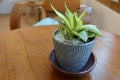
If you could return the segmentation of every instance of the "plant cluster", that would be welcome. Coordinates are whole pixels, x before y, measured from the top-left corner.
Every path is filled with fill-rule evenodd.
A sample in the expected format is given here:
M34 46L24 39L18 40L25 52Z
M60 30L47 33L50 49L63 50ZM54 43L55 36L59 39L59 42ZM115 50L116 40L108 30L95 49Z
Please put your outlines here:
M93 39L97 36L102 36L101 32L97 29L95 25L90 24L86 25L84 25L82 20L86 13L86 11L85 11L79 16L77 15L77 11L75 12L71 12L68 8L66 4L65 5L65 10L66 8L65 14L63 14L57 10L51 5L52 8L55 12L61 19L62 20L58 20L59 26L58 28L61 34L65 36L63 37L68 40L71 40L76 39L85 43L91 41L91 39Z

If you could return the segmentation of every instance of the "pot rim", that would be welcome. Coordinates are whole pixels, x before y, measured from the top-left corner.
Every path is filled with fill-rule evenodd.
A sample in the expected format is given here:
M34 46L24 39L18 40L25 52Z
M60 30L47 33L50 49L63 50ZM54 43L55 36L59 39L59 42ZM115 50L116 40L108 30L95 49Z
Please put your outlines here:
M56 29L53 33L52 36L53 39L60 43L67 45L75 46L84 45L88 45L94 42L95 42L95 37L92 41L85 43L78 44L76 45L77 44L73 44L62 42L60 41L55 38L55 34L60 30Z

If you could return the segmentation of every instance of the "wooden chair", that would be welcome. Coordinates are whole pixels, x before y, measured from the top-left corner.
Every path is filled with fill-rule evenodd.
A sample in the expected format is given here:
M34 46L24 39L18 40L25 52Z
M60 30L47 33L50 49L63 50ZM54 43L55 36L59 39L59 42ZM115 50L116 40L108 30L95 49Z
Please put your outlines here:
M49 0L42 0L38 3L28 2L20 2L16 3L12 10L10 17L10 30L16 29L21 27L21 24L20 20L21 22L21 17L22 11L26 6L30 7L34 7L32 8L36 7L39 8L40 12L41 13L37 15L39 15L39 19L41 19L40 21L36 22L37 23L32 26L36 26L49 25L56 25L58 24L56 20L52 18L47 18L46 13L47 12L53 12L53 11L50 6L49 1ZM71 11L75 11L79 9L80 5L80 4L82 0L67 0L67 5L68 7ZM65 10L64 3L66 0L50 0L53 6L58 10L61 12L64 12ZM89 23L89 20L87 20L87 23ZM90 16L86 16L87 18ZM86 19L84 22L86 23Z
M43 6L43 2L42 1L38 3L30 2L19 2L15 4L12 10L10 17L10 30L16 29L21 27L21 19L22 11L26 6L29 7L34 7L32 8L36 7L40 9L41 10L39 11L44 13L39 14L39 19L41 19L45 17L44 14L45 14L44 11L45 12L42 6Z

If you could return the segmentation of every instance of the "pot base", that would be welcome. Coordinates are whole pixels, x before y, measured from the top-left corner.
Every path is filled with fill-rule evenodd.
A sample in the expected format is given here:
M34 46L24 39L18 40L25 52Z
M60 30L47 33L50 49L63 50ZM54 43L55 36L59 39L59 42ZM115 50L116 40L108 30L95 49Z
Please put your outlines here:
M61 73L66 76L71 77L75 77L82 76L87 74L95 67L96 63L96 58L94 54L92 52L90 56L90 57L87 62L85 66L84 65L83 69L78 72L69 72L64 70L59 67L56 60L55 59L55 50L53 49L50 54L50 57L49 57L51 65L52 65L52 67L60 73Z

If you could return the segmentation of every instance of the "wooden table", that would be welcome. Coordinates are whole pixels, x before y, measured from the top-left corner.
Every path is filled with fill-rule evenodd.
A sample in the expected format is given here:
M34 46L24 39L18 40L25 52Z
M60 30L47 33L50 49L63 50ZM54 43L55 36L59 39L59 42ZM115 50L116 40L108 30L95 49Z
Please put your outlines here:
M103 33L106 38L107 39L101 38L97 38L95 46L93 50L93 51L97 58L97 63L95 68L87 75L82 77L76 78L71 78L65 77L57 73L56 72L51 66L49 62L49 54L52 49L53 49L52 36L53 31L57 28L55 27L48 27L44 26L46 27L29 27L16 30L8 32L8 33L0 35L0 80L120 80L120 37L116 35L114 35L108 32L103 32Z

